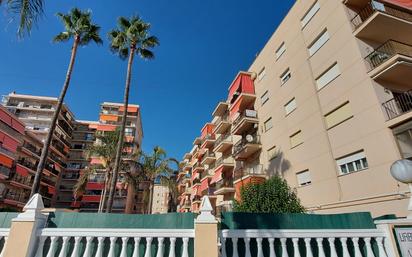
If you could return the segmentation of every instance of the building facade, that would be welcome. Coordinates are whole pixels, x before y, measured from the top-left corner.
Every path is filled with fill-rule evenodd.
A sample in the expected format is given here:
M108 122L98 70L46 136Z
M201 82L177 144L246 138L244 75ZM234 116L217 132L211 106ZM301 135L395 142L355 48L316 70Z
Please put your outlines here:
M326 0L308 1L298 0L293 6L248 70L254 89L253 97L244 97L236 116L245 118L236 118L232 111L237 105L232 102L231 85L228 101L219 104L214 112L214 121L231 128L232 150L227 153L235 159L235 170L227 176L234 181L232 192L238 190L237 178L246 174L261 174L266 178L276 174L282 175L296 192L307 210L319 213L330 213L360 211L371 211L374 216L392 213L404 216L409 196L407 186L394 181L389 172L391 164L398 159L412 157L411 122L412 114L411 80L412 54L412 8L406 1ZM215 118L224 108L229 108L226 124ZM191 159L185 157L189 176L194 175ZM249 145L244 158L236 159L243 145ZM245 122L254 124L238 131L236 127ZM242 162L243 173L236 172L238 160ZM189 189L193 199L194 186L189 183ZM224 128L215 130L215 134L224 133ZM225 176L221 176L219 181L224 181ZM232 197L228 192L228 200Z
M109 131L115 131L121 122L124 111L123 104L104 102L101 107L98 121L87 121L75 120L74 116L67 106L63 106L54 135L50 149L49 156L42 179L41 192L47 207L72 209L84 212L93 212L98 210L102 200L101 195L105 188L105 168L100 157L87 155L88 146L98 143L96 139L96 133L103 134ZM16 143L19 147L15 157L13 151L8 155L12 160L16 159L17 171L24 169L30 176L30 180L26 184L26 189L30 190L32 179L30 175L34 175L41 151L41 147L49 129L51 121L57 102L58 98L17 94L13 92L3 97L3 105L10 113L23 127L22 135L15 135ZM143 183L136 189L129 187L121 171L119 179L113 208L115 212L144 213L143 192L147 183ZM139 105L129 104L127 117L124 148L123 154L130 156L140 151L143 136ZM74 187L84 170L93 166L97 172L89 176L85 192L80 195L75 195ZM18 195L23 201L19 204L26 202L28 195L22 193Z
M169 187L165 186L160 183L155 183L153 187L153 193L152 210L152 214L161 214L168 213L169 207Z

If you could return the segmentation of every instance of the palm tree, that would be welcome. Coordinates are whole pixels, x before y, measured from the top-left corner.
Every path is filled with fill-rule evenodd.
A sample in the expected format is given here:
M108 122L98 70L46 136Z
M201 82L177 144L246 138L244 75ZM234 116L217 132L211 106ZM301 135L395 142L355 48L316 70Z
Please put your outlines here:
M54 42L65 42L73 38L73 44L71 52L71 56L65 80L58 100L56 109L53 115L52 122L45 141L37 168L36 173L31 192L31 196L32 196L39 191L40 180L45 164L47 158L48 152L57 123L58 118L62 107L65 96L69 86L77 52L78 46L83 46L88 44L92 41L98 44L103 44L99 34L100 27L92 23L91 18L91 11L82 11L74 7L67 15L60 13L57 14L61 20L66 30L54 37Z
M128 62L124 95L124 109L121 126L121 132L117 148L116 158L113 173L113 178L111 182L109 195L107 212L111 212L112 208L116 185L120 164L123 146L125 128L126 124L128 106L128 102L132 70L132 66L135 54L137 54L144 59L154 59L154 54L150 49L158 45L159 43L157 37L149 35L150 24L146 23L139 17L133 17L130 19L120 17L118 21L118 28L109 32L109 37L111 41L111 45L110 47L112 51L118 54L121 59L126 59L128 55Z
M33 26L43 14L44 0L0 0L0 4L7 3L7 7L14 15L18 16L19 23L18 28L18 34L21 38L25 33L30 33Z
M74 194L77 200L77 196L81 195L85 192L87 183L89 182L90 175L98 173L101 168L104 170L105 178L105 185L102 194L101 201L99 205L99 212L103 211L105 204L107 191L116 154L117 143L119 137L120 131L118 130L111 132L100 132L96 133L96 143L89 146L86 150L86 154L88 158L94 157L98 157L102 160L102 164L98 166L92 166L87 168L80 176L74 188Z

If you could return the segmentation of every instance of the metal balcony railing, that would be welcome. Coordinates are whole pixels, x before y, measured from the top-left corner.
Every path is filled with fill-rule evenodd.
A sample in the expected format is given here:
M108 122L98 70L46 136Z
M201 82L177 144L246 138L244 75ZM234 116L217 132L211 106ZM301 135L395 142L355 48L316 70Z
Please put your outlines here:
M10 175L11 171L10 169L4 166L0 166L0 174L1 174L8 177Z
M234 154L236 155L245 149L245 147L249 144L260 144L260 136L256 135L251 135L249 136L251 137L247 136L243 138L238 142L235 144L234 149Z
M411 13L406 10L398 9L380 2L374 1L370 1L364 8L360 10L357 14L351 21L353 25L355 30L359 27L370 17L375 13L378 12L385 13L398 18L404 19L408 21L412 21L412 13Z
M412 110L412 90L399 94L395 94L393 98L387 101L382 104L383 108L387 114L388 120L390 120L399 116Z
M233 122L233 127L235 127L245 118L256 118L257 120L257 111L255 110L251 110L247 109L238 116Z
M256 165L255 166L241 167L235 170L234 173L234 180L237 180L245 176L250 175L264 175L263 165Z
M398 54L404 55L412 58L412 46L407 44L392 40L389 40L377 48L365 58L365 59L369 65L369 70L372 70L380 65L395 55Z
M226 158L221 157L221 158L218 159L215 164L215 167L218 167L223 164L234 164L234 159L230 157Z

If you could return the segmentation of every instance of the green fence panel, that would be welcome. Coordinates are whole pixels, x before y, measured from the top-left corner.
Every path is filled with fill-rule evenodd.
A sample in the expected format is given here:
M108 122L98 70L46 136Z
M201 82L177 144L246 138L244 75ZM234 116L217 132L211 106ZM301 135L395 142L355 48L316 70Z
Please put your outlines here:
M222 214L222 219L220 225L220 229L375 229L376 227L370 214L365 212L361 213L354 213L325 215L303 214L265 214L245 213L227 212ZM245 243L243 239L238 239L238 253L240 257L245 257ZM279 239L275 239L274 245L276 256L281 257L286 255L282 255L281 243ZM257 256L257 243L255 239L251 239L250 244L250 249L252 256ZM301 257L307 256L304 240L300 239L298 243ZM225 244L228 257L231 257L233 253L233 244L229 238ZM265 239L262 243L264 256L269 256L269 242ZM294 256L293 244L291 240L287 240L287 251L289 256ZM324 239L323 246L326 257L330 257L330 249L328 241ZM315 257L319 256L316 242L312 239L311 244L312 253ZM342 246L339 240L336 240L335 246L339 257L343 256ZM348 240L348 249L351 256L354 256L354 247L352 241ZM366 248L362 239L359 243L362 254L366 257ZM376 257L379 257L376 241L372 240L372 247Z
M13 212L0 212L0 228L9 228L11 227L11 223L12 219L16 218L19 213Z
M264 213L260 214L252 213L228 212L224 212L222 215L221 223L220 225L221 229L372 229L376 228L370 213L366 212L341 214L324 215L318 214L268 214Z
M141 229L194 229L194 222L195 214L191 213L180 213L158 214L149 215L125 214L109 214L87 213L54 212L50 213L47 226L49 228L84 228ZM177 239L175 249L176 256L181 256L183 243L182 239ZM134 239L130 238L127 245L127 256L131 256L134 248ZM143 237L139 243L140 257L143 257L146 247L146 241ZM151 247L151 253L152 257L156 256L158 245L157 239L153 239ZM163 243L164 245L164 257L167 257L169 253L170 243L169 239L165 239ZM104 251L103 256L108 256L110 241L106 237L104 244ZM121 238L117 238L115 252L117 257L121 252ZM194 257L194 242L191 238L189 241L189 256ZM71 238L68 245L68 256L70 256L74 246L74 238ZM80 245L80 256L84 252L87 239L83 238ZM43 256L45 257L50 246L50 241L46 240ZM92 256L97 250L97 239L94 239L92 246ZM62 241L58 240L57 245L56 257L62 246Z

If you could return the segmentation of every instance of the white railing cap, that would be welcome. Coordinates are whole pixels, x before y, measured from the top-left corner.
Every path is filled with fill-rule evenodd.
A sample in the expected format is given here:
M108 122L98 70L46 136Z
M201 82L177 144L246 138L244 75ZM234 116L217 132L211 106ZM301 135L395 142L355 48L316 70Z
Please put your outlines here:
M41 195L37 193L36 192L29 200L26 204L23 209L23 212L19 214L16 218L13 219L13 221L34 221L39 220L44 221L47 217L48 215L41 212L44 208L44 206Z
M213 224L217 223L217 221L214 215L212 214L213 208L211 204L208 196L204 196L202 199L201 205L199 210L200 214L195 221L195 223L200 224Z

